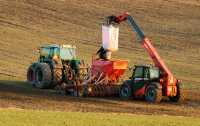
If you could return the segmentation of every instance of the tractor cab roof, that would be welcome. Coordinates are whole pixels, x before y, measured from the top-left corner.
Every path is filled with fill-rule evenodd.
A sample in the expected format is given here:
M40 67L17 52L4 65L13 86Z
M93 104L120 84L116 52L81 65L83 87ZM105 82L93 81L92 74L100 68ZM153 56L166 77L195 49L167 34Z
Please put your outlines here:
M42 45L41 48L59 48L59 45L55 44L51 44L47 45Z
M54 44L50 44L48 45L44 45L40 47L43 48L76 48L76 46L72 45L63 44L63 45Z
M140 67L151 68L159 68L149 64L143 64L141 65L135 65L135 69L136 67Z
M68 45L64 44L59 46L62 48L76 48L76 46L72 45Z

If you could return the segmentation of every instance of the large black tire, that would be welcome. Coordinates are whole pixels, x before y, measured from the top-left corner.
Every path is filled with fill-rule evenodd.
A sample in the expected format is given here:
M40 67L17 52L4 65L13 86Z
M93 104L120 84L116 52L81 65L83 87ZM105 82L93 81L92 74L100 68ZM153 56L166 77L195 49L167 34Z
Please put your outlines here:
M145 91L145 99L147 102L158 103L161 101L162 97L162 89L160 89L157 87L155 86L157 85L148 85Z
M40 63L37 65L36 72L36 79L35 84L34 84L36 88L42 89L49 88L51 87L52 79L52 72L50 66L46 63Z
M177 83L177 92L176 96L172 97L169 97L170 101L175 102L183 102L185 98L185 94L183 92L181 87L181 83Z
M126 82L124 82L124 84L120 87L120 91L119 94L121 99L126 100L131 99L133 94L132 95L132 90L131 85Z
M34 85L36 76L35 77L36 68L38 64L39 63L32 63L29 67L27 71L27 82L32 85Z

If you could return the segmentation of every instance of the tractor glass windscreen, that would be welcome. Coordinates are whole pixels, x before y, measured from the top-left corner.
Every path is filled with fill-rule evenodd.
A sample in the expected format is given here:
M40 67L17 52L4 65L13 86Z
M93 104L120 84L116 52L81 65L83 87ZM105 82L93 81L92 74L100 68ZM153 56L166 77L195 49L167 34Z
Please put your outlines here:
M60 52L59 48L54 48L54 55L59 55L59 50Z
M150 78L153 79L159 78L159 70L157 69L150 69Z
M143 68L141 67L139 67L135 69L135 73L134 78L143 78Z
M69 60L74 59L76 58L75 49L76 48L61 48L60 51L60 55L61 59L65 60Z
M40 51L40 55L44 57L48 57L50 54L50 48L41 48Z

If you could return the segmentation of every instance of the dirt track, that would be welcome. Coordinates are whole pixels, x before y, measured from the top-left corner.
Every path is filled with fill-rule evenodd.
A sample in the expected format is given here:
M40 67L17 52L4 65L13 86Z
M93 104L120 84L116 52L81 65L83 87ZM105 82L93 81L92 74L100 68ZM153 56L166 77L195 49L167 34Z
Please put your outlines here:
M81 98L66 96L62 95L55 91L49 90L41 90L35 89L25 83L19 82L10 82L2 83L1 81L0 88L1 89L0 96L0 108L11 108L30 109L49 110L66 111L70 111L93 112L116 112L123 113L146 114L174 115L183 116L193 116L200 117L200 93L196 93L192 92L187 100L183 103L171 103L167 101L164 101L159 104L150 104L143 101L135 100L126 101L122 101L117 98ZM18 83L17 85L13 83Z

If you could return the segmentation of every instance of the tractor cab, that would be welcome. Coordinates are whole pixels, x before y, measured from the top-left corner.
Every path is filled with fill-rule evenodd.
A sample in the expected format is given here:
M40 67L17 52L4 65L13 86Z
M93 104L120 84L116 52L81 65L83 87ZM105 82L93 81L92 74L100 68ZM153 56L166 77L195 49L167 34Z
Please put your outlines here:
M83 76L86 74L87 67L86 67L81 63L79 58L78 60L76 57L76 47L71 45L64 45L50 44L52 45L47 45L40 47L39 52L39 58L38 62L36 62L32 63L28 69L27 74L27 79L29 83L38 88L53 88L58 85L62 84L63 82L67 84L73 84L76 80L80 80L83 79L79 76Z
M47 62L52 61L53 58L58 58L62 60L71 60L76 58L76 54L75 51L76 47L75 46L67 45L63 45L59 46L59 45L54 44L52 45L42 46L40 49L40 56L39 61L42 62Z
M130 77L132 85L134 91L136 91L140 89L144 88L145 85L150 83L153 82L159 82L160 73L158 68L156 67L145 65L141 65L139 66L135 66L135 68L134 68L132 76Z
M139 66L135 66L135 68L134 68L132 76L129 78L135 82L140 81L146 81L144 80L149 81L155 81L160 78L160 72L158 68L156 67L146 65L143 65Z
M79 71L79 68L81 63L79 59L76 59L76 47L71 45L61 45L51 44L53 45L42 46L40 49L40 55L39 62L47 63L52 67L56 68L59 67L63 68L63 70L65 73L69 73L69 70L71 75L73 72L74 71L76 75Z

